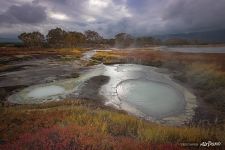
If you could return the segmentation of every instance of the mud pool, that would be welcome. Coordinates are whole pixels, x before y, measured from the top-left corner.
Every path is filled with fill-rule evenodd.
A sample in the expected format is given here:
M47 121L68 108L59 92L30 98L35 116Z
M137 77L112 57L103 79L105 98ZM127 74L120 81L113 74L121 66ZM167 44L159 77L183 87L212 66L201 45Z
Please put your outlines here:
M152 81L137 79L130 79L132 80L127 80L119 84L117 87L118 98L122 101L125 101L136 107L137 109L142 110L143 113L148 114L152 114L150 115L154 117L157 118L164 116L169 116L171 113L180 112L184 109L184 100L181 93L177 92L173 87L160 82L156 82Z
M50 85L52 86L39 87L34 89L27 94L27 97L34 98L42 98L47 97L53 95L62 94L65 90L65 89L59 86L58 86Z
M196 107L196 99L194 95L189 92L189 91L172 80L168 74L162 73L160 69L158 68L140 65L128 64L119 64L108 66L102 64L90 67L81 73L80 77L61 80L50 83L37 85L26 88L19 92L7 97L9 102L21 104L33 104L61 100L68 98L80 98L79 96L87 81L96 76L105 76L109 77L109 81L103 85L101 87L97 92L104 97L103 101L105 105L124 110L133 115L160 123L172 124L179 125L189 121L194 115L194 110ZM97 95L93 95L94 98Z

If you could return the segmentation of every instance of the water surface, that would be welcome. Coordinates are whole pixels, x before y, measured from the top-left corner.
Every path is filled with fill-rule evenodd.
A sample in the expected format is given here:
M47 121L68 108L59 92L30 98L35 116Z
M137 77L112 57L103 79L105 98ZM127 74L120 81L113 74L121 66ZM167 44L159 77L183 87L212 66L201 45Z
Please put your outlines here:
M94 77L104 76L109 78L109 81L100 87L100 89L95 88L96 92L88 92L90 97L96 97L96 93L99 93L104 99L104 104L118 109L124 110L131 114L139 117L143 117L146 119L162 123L181 124L191 119L194 114L194 109L196 105L195 97L184 88L172 80L169 75L158 72L158 68L147 66L131 64L119 64L107 66L107 65L100 64L95 66L90 67L82 72L79 77L56 81L51 83L36 85L26 88L8 97L8 100L13 103L24 104L34 104L59 100L62 100L68 98L79 98L80 94L85 94L85 91L79 92L85 87L88 80ZM97 80L94 84L100 84ZM93 95L89 94L93 93Z
M159 118L163 116L168 116L172 114L180 113L180 111L184 110L184 100L180 93L173 88L173 87L163 83L140 79L130 79L132 80L127 80L123 82L118 85L117 90L118 96L121 101L125 101L134 106L138 109L142 111L144 113L153 116L151 117Z
M51 86L39 87L32 90L28 93L27 92L27 97L34 98L44 98L50 96L61 94L65 92L65 89L63 87L54 85L49 85Z
M222 47L160 47L160 50L164 51L179 52L194 53L225 53L225 46L220 46Z

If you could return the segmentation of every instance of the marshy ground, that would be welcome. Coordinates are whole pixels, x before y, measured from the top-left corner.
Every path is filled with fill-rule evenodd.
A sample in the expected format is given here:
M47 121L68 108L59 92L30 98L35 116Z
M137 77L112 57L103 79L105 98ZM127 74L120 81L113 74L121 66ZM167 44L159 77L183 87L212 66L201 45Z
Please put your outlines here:
M156 51L155 48L144 49L96 51L90 59L82 59L84 53L90 49L45 49L41 50L16 48L1 48L0 53L1 57L0 64L0 94L1 102L0 117L1 121L0 130L0 148L7 149L11 149L21 147L21 149L44 148L48 148L57 149L77 147L81 149L118 149L122 147L125 149L147 149L145 147L163 149L186 149L180 146L181 143L190 143L195 142L200 144L203 141L214 141L225 142L224 130L225 104L225 54L205 53L189 53L167 52ZM51 83L60 80L79 77L79 75L90 67L101 63L108 64L138 64L162 68L161 72L167 73L173 80L185 87L197 96L197 103L198 107L195 110L195 114L190 122L180 126L168 126L154 123L129 115L124 111L111 108L103 105L102 101L104 98L96 92L103 85L109 81L108 77L103 75L94 77L86 81L78 98L69 97L65 100L54 102L31 105L19 105L8 102L7 98L11 95L25 88L33 85Z

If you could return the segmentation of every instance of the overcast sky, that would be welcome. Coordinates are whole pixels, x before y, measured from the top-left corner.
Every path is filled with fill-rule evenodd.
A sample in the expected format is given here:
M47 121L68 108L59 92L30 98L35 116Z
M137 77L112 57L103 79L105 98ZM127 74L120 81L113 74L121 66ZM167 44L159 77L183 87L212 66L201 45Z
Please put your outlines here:
M110 37L119 32L126 32L135 35L148 35L157 34L180 33L196 31L220 29L225 28L225 0L0 0L0 35L15 35L22 32L39 31L46 34L49 29L57 27L60 27L68 31L76 30L82 32L89 29L97 31L106 37Z

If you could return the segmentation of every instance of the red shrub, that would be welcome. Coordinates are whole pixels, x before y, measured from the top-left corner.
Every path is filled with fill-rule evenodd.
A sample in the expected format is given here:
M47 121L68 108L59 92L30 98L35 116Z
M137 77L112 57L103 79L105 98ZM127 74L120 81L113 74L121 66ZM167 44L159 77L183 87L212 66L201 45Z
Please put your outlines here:
M96 128L91 127L87 126L82 127L74 125L64 128L57 126L51 127L53 128L42 129L35 133L26 133L20 136L17 140L7 143L0 145L0 149L5 149L9 150L11 149L16 150L33 149L31 150L42 149L48 150L51 149L57 150L66 149L73 149L78 150L83 149L98 150L105 149L109 150L113 149L120 150L149 150L154 149L165 150L163 149L171 150L175 150L182 149L176 146L168 144L164 145L153 145L149 143L139 141L139 140L127 137L114 137L104 134L98 133Z

